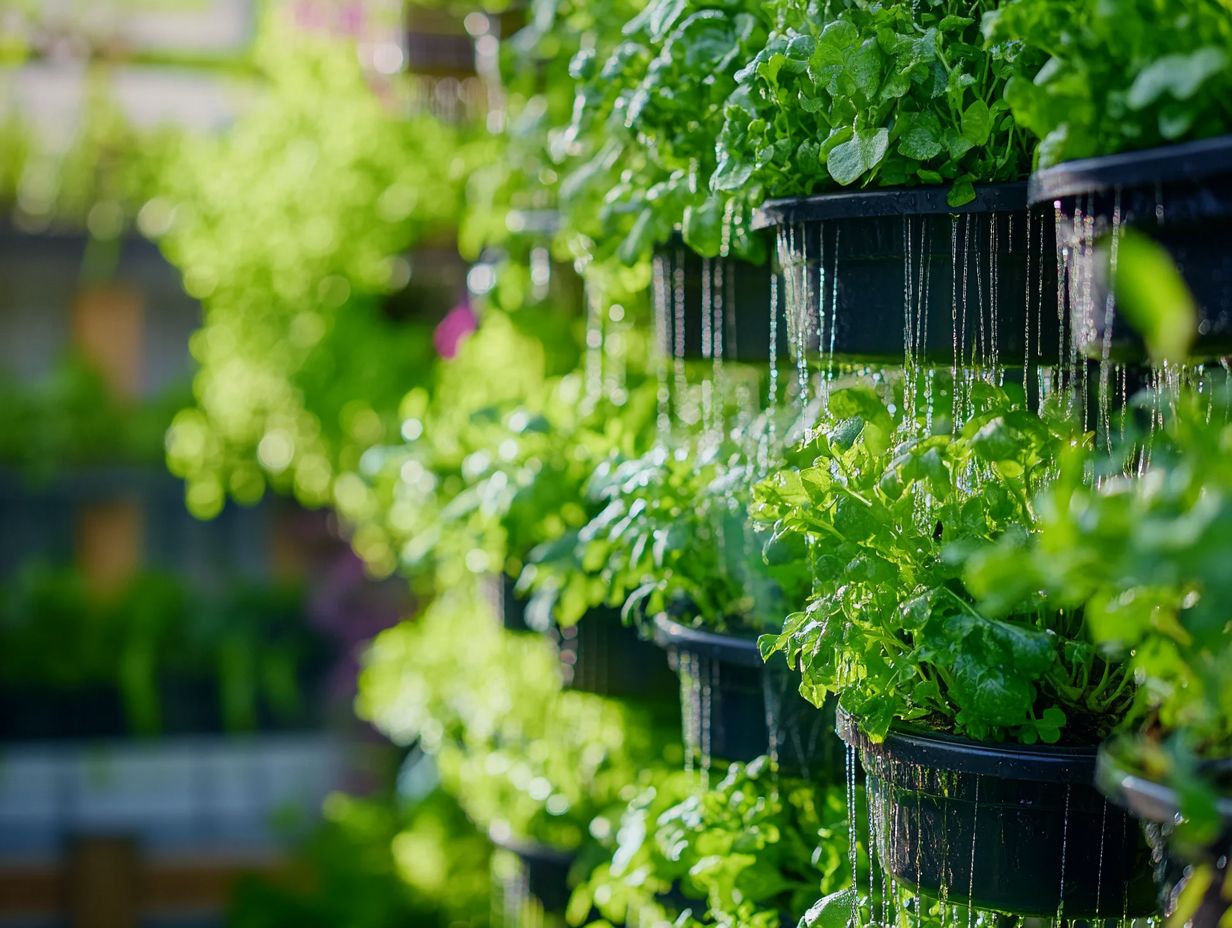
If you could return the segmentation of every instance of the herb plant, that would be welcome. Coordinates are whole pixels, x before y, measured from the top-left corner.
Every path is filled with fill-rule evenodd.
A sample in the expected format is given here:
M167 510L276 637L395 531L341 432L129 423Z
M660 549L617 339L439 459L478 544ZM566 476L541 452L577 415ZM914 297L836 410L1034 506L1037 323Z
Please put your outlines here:
M1082 615L1026 591L1011 600L998 618L980 609L962 578L962 565L973 553L1003 537L1032 531L1037 519L1032 497L1049 480L1056 455L1074 439L1067 416L1057 407L1036 416L1000 389L979 381L972 387L970 417L959 430L936 433L904 421L902 396L884 398L870 385L835 391L810 450L812 464L782 471L757 487L758 515L772 525L776 543L806 545L812 560L815 585L806 607L788 617L781 634L762 637L763 655L781 652L802 672L801 692L817 705L832 691L871 738L882 739L894 722L907 722L976 739L1090 743L1104 737L1122 718L1133 692L1123 666L1106 661L1085 638Z
M325 800L321 822L291 854L287 875L268 876L246 875L238 880L227 907L227 924L242 928L273 928L293 924L306 928L330 928L342 923L355 928L389 928L399 924L430 928L464 925L479 928L489 923L489 842L475 831L451 797L438 789L411 802L383 794L358 798L335 792Z
M443 784L479 826L506 835L566 849L576 849L588 840L590 820L616 804L623 790L645 768L679 758L679 749L670 747L655 718L637 708L587 693L564 690L555 649L542 635L505 632L477 590L463 584L444 593L422 616L383 633L374 641L362 675L358 711L398 743L415 743L435 759Z
M973 183L1021 179L1029 168L1028 142L1011 118L1002 95L1008 65L983 49L979 29L980 14L994 5L990 0L970 4L949 0L871 4L838 1L824 4L819 17L803 2L779 4L779 27L736 77L737 87L727 104L718 144L718 166L710 182L713 191L741 191L754 198L806 195L849 186L950 185L949 202L956 206L974 198Z
M1072 159L1136 150L1170 142L1214 136L1232 131L1232 17L1226 3L1213 0L1011 0L984 14L983 29L999 67L1009 67L1003 96L1017 124L1037 137L1036 166L1041 169Z
M665 775L643 789L624 811L611 861L595 869L588 881L576 890L570 906L575 918L596 908L605 920L593 924L597 927L634 921L649 928L720 926L724 928L779 928L784 917L799 918L821 893L835 892L850 881L846 787L820 787L812 783L777 779L765 757L746 764L733 764L714 789L700 789L692 774Z
M1232 577L1226 567L1232 550L1232 429L1227 420L1231 397L1227 380L1217 379L1201 392L1189 387L1174 395L1149 392L1138 398L1129 416L1125 438L1113 456L1066 456L1058 480L1040 496L1038 533L1030 539L1009 539L968 566L971 585L995 611L1027 589L1045 589L1053 600L1071 609L1081 608L1092 637L1111 653L1125 659L1139 682L1131 719L1144 737L1137 745L1138 762L1178 787L1194 836L1215 837L1214 785L1226 794L1228 784L1215 782L1199 761L1232 759L1232 646L1227 605L1232 593Z
M66 356L42 378L32 383L21 383L0 375L0 462L17 469L33 481L50 479L68 467L115 464L160 465L164 454L164 434L177 409L188 399L189 391L185 382L137 405L126 405L111 395L101 375L84 360Z
M552 616L563 626L576 622L590 606L604 604L623 608L626 621L666 611L685 621L715 628L759 631L774 626L785 608L807 591L807 566L803 561L786 559L768 563L761 554L770 535L748 520L749 491L762 472L758 433L766 438L774 412L748 434L736 429L727 436L700 429L674 446L663 442L638 458L615 457L599 466L589 483L588 494L603 507L583 528L539 549L519 584L533 593L530 611Z
M351 44L268 26L254 54L266 91L225 134L184 147L165 173L165 224L157 238L164 254L182 273L185 289L203 304L204 323L190 346L199 368L194 384L195 405L176 418L168 439L169 465L187 484L187 503L196 515L213 516L228 496L251 503L271 484L316 507L332 501L336 478L356 465L360 453L395 434L397 402L409 387L426 379L431 356L431 330L392 319L385 301L412 277L404 252L457 214L461 165L457 131L424 114L409 118L397 114L368 87Z
M285 725L303 724L308 707L302 688L323 668L324 641L305 625L300 591L290 587L254 587L234 580L221 595L192 589L176 576L154 572L141 572L110 596L91 590L78 570L31 561L0 586L0 631L6 644L0 656L0 687L54 703L65 697L107 705L113 693L128 732L154 735L166 729L212 729L219 723L230 732L259 728L264 718ZM189 705L173 698L186 690L193 695ZM68 702L74 712L81 706Z
M665 244L678 228L686 245L707 258L734 252L761 260L764 256L760 241L748 234L748 204L710 186L716 163L714 127L721 123L724 103L735 88L735 72L765 41L771 21L764 4L747 0L654 0L626 23L620 36L597 48L583 48L571 63L579 85L573 120L564 140L573 166L562 185L571 233L585 243L574 245L594 260L632 266L648 260L654 246Z

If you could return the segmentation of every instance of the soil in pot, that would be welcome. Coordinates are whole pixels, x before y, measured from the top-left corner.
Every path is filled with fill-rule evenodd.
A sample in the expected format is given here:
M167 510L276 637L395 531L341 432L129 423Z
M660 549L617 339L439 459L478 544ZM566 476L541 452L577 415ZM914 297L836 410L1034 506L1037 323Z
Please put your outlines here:
M1232 909L1232 899L1224 895L1230 885L1229 860L1232 856L1232 761L1225 761L1213 776L1222 794L1216 805L1221 830L1218 838L1207 846L1196 846L1181 841L1176 828L1180 815L1180 802L1174 789L1137 771L1126 755L1113 744L1100 748L1096 770L1096 782L1100 790L1114 802L1130 811L1139 820L1152 853L1153 873L1158 891L1160 908L1170 920L1181 905L1193 906L1192 913L1182 920L1193 928L1216 928ZM1204 891L1200 883L1207 883Z
M712 761L745 762L770 754L783 772L796 776L826 778L840 770L840 751L825 713L803 700L785 666L770 668L762 660L754 637L724 634L688 627L660 614L655 620L655 641L668 652L670 663L679 675L683 741L688 759L707 770Z
M945 187L906 188L769 201L758 211L755 224L777 230L777 263L783 278L783 299L794 344L818 345L823 356L852 362L965 364L990 363L1032 369L1063 357L1066 336L1056 308L1056 265L1051 212L1027 210L1025 183L980 186L974 201L957 208L947 206Z
M878 860L896 882L929 896L972 907L1016 915L1056 918L1117 918L1154 912L1149 853L1136 828L1125 812L1103 798L1093 786L1096 750L1047 746L990 745L941 735L893 730L882 743L874 743L859 730L854 719L839 708L837 718L839 736L861 756Z
M653 289L657 345L666 357L687 360L720 358L733 361L763 363L787 354L787 335L781 306L776 306L777 324L771 322L773 274L770 264L756 265L737 258L703 258L681 243L664 247L655 254Z
M1120 236L1126 229L1148 236L1168 252L1195 299L1199 318L1193 356L1206 359L1232 354L1232 252L1226 245L1232 233L1232 135L1212 139L1061 164L1032 175L1029 186L1029 199L1054 211L1059 262L1072 317L1075 344L1087 356L1137 363L1145 359L1144 344L1119 311L1113 296Z

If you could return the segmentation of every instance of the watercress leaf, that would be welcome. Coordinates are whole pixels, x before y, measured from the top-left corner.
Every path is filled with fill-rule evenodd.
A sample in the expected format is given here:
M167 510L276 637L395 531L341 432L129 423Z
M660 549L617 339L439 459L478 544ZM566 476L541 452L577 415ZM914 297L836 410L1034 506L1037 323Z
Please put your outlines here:
M953 207L961 206L975 199L976 192L970 177L965 175L956 179L947 194L947 204Z
M858 415L852 415L837 422L829 431L827 437L831 447L842 450L846 450L851 448L864 430L866 420Z
M974 18L950 14L945 16L937 25L937 29L943 32L952 30L959 31L974 23Z
M1008 426L1004 417L997 416L984 424L971 439L971 445L978 456L984 460L991 462L1017 459L1022 451L1022 438Z
M952 664L953 684L950 691L956 703L967 716L968 725L974 733L977 720L999 727L1017 726L1022 723L1030 706L1034 703L1034 687L1025 679L1019 676L1013 666L1004 667L993 664L982 650L966 650L957 654Z
M719 255L722 245L722 230L724 203L718 197L710 196L699 204L691 204L685 208L682 221L682 235L686 244L703 257L715 257Z
M940 123L933 113L921 113L913 116L899 138L898 151L905 156L920 161L926 161L941 153L945 149L942 143Z
M987 142L992 126L992 119L988 106L983 100L977 99L964 110L961 121L961 127L962 135L971 142L973 146L982 146Z
M1153 240L1140 233L1126 233L1120 240L1116 282L1117 299L1131 325L1142 335L1154 361L1184 361L1196 330L1197 314L1193 298L1169 253Z
M859 31L855 25L846 19L838 19L827 24L816 41L814 49L809 61L809 72L815 82L824 87L832 95L839 93L839 81L846 68L848 59L860 41Z
M1155 103L1166 94L1177 100L1189 100L1207 79L1228 67L1228 54L1222 49L1211 46L1204 46L1187 54L1179 53L1162 56L1138 73L1129 90L1125 101L1131 109L1141 110Z
M854 130L850 140L835 146L827 155L827 168L832 178L840 185L847 186L874 169L883 159L888 148L889 134L887 129L882 128L874 130Z
M769 566L777 566L804 561L808 553L806 541L801 534L779 525L767 541L763 549L763 557Z
M832 893L822 898L810 907L801 919L797 928L846 928L851 918L855 900L855 890L847 889Z

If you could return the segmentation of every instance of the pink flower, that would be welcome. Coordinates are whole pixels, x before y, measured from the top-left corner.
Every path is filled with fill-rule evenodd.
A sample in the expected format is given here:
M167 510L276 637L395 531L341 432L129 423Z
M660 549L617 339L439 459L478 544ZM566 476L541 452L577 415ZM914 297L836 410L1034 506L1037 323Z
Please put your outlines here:
M435 329L433 339L435 348L440 356L446 359L451 359L456 356L463 339L477 328L477 318L468 303L463 302L449 311Z

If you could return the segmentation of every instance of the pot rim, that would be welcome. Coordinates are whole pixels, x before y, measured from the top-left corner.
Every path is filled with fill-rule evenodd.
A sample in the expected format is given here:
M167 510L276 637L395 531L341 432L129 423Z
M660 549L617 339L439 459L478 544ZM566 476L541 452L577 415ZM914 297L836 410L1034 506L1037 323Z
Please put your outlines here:
M793 222L804 222L834 219L868 219L900 216L1003 212L1021 212L1027 209L1027 185L1025 181L975 185L976 199L957 207L950 206L946 201L951 185L926 185L828 193L803 197L769 199L755 210L752 223L753 229L766 229Z
M1107 742L1098 749L1095 773L1096 786L1109 800L1126 809L1138 818L1157 824L1172 824L1180 814L1180 802L1175 789L1130 768L1116 750L1116 742ZM1226 827L1232 827L1232 796L1224 795L1216 799L1216 809Z
M836 732L845 743L865 753L893 761L903 761L939 770L1031 782L1066 784L1091 784L1095 773L1097 748L1047 745L1022 745L1010 743L985 743L958 736L925 731L896 723L883 742L875 743L859 729L857 719L840 706L836 709Z
M654 630L653 637L656 644L667 650L679 650L727 663L759 668L764 667L756 637L726 634L687 626L673 620L664 613L657 613L654 618Z
M677 252L682 250L690 256L702 261L723 262L730 266L742 266L749 269L760 269L771 270L772 263L768 258L759 263L750 260L738 254L731 253L708 256L702 255L685 242L682 231L677 227L671 233L667 240L656 243L653 248L653 257L661 257L670 258L675 256Z
M1100 192L1119 187L1144 185L1171 180L1196 180L1216 175L1232 173L1232 133L1202 140L1064 162L1032 174L1028 181L1028 202L1032 205L1077 195Z

